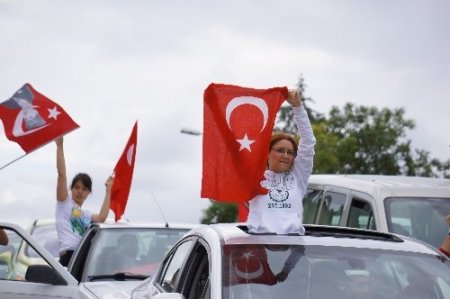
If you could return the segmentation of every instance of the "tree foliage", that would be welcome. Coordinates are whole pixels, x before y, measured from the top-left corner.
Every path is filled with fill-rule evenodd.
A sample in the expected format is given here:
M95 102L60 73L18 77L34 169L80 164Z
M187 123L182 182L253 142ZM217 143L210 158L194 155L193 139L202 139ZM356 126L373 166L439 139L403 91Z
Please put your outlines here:
M231 223L237 221L237 214L238 210L237 205L233 203L229 203L212 201L212 204L205 210L203 210L204 214L201 220L202 224L225 223Z

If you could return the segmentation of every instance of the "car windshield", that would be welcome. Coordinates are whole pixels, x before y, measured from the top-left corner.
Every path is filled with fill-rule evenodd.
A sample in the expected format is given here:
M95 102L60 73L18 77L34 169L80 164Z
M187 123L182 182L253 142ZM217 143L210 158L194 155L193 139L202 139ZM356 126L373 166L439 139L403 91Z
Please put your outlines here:
M406 298L450 298L450 262L445 257L400 251L350 248L329 246L250 245L225 245L223 253L223 298L256 298L260 299L269 298L299 298L312 299L335 298L395 299Z
M94 244L87 263L86 275L90 280L103 279L107 279L109 275L116 273L126 273L138 275L142 274L147 276L156 271L160 264L162 259L170 249L189 229L157 228L124 228L122 229L105 229L101 230ZM110 279L115 279L111 275Z
M396 198L392 197L385 200L385 205L388 228L390 232L396 233L416 238L424 241L432 245L437 248L439 248L445 235L448 231L446 216L450 214L450 198L404 198L406 197Z

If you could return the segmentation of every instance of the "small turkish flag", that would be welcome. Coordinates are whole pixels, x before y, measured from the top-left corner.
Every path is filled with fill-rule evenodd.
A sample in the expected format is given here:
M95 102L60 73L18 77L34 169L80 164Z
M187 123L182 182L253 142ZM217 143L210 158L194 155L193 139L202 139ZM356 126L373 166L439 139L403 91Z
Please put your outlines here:
M115 176L114 181L112 188L111 193L110 207L113 211L115 215L115 221L118 221L124 213L130 191L134 167L135 161L136 150L137 142L137 121L134 125L133 129L126 146L121 156L114 169Z
M246 284L253 283L260 284L273 285L277 283L277 280L268 263L267 258L267 254L263 245L240 245L224 246L224 260L229 262L224 266L229 268L228 269L229 276L225 278L225 285Z
M270 140L276 115L281 105L288 95L288 90L285 86L267 89L257 89L221 84L210 84L204 92L204 119L202 184L201 197L219 201L238 202L248 201L258 194L264 194L268 191L260 185L267 162Z
M69 132L79 127L63 109L57 104L34 89L30 84L26 83L23 87L18 90L10 99L0 103L0 118L3 123L6 136L11 141L18 143L27 154L60 136Z

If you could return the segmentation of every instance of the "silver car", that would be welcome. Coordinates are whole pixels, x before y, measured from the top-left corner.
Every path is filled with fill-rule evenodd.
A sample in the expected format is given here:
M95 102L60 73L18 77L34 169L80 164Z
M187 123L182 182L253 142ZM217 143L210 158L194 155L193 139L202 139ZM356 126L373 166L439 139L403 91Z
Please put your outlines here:
M346 226L364 229L370 229L410 236L426 242L438 248L448 231L446 216L450 214L450 179L377 175L312 175L309 180L307 192L303 201L304 205L303 222L312 224Z
M27 231L32 237L37 242L41 245L57 260L59 260L59 246L54 219L37 219L28 227ZM37 253L25 242L21 242L17 253L15 263L17 279L23 279L28 266L34 264L45 264L45 261L41 259Z
M156 275L140 284L132 293L132 299L149 298L160 299L165 298L212 299L285 298L320 299L329 298L343 299L360 298L368 299L373 298L381 299L426 298L439 299L450 298L450 260L427 243L399 235L367 230L328 226L306 226L306 235L249 234L246 227L234 224L218 224L196 228L180 240L166 256Z
M80 282L80 287L87 292L91 292L101 298L112 296L111 298L129 298L133 288L156 271L165 255L180 238L195 225L141 224L119 223L95 223L90 226L83 235L80 245L73 255L68 265L68 271Z
M0 278L0 298L8 298L21 299L38 298L42 299L47 298L69 298L74 299L99 298L79 288L78 281L52 257L50 253L18 225L5 223L0 223L0 228L6 231L10 241L15 240L26 242L28 246L34 250L43 263L34 265L29 265L26 270L25 277L18 279L15 272L15 266L13 260L16 248L10 244L4 245L0 245L0 251L4 253L0 264L9 264L13 266L1 267L3 272Z

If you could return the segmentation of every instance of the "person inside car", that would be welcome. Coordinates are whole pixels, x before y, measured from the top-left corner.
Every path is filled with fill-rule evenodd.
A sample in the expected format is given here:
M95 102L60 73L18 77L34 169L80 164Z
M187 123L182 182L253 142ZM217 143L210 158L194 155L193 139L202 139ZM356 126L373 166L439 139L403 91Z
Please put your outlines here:
M304 234L303 219L303 207L302 200L306 191L308 179L312 172L314 153L314 147L316 142L308 116L303 104L299 92L291 90L286 100L292 107L295 122L301 137L299 146L294 136L283 133L277 133L272 136L269 148L269 154L267 164L268 169L264 172L265 180L261 181L262 186L268 189L268 193L254 197L249 203L249 212L247 224L250 233L273 233L286 234L291 233Z
M74 177L70 186L70 196L67 187L67 180L66 169L63 145L63 137L61 136L55 140L57 147L57 171L58 175L57 182L57 202L55 215L57 232L60 248L60 262L63 266L67 266L74 251L78 246L84 232L91 222L104 222L108 215L110 207L111 188L114 180L112 176L108 177L105 184L106 191L103 203L99 213L95 214L81 208L84 202L92 190L92 181L89 175L85 173L79 173Z

